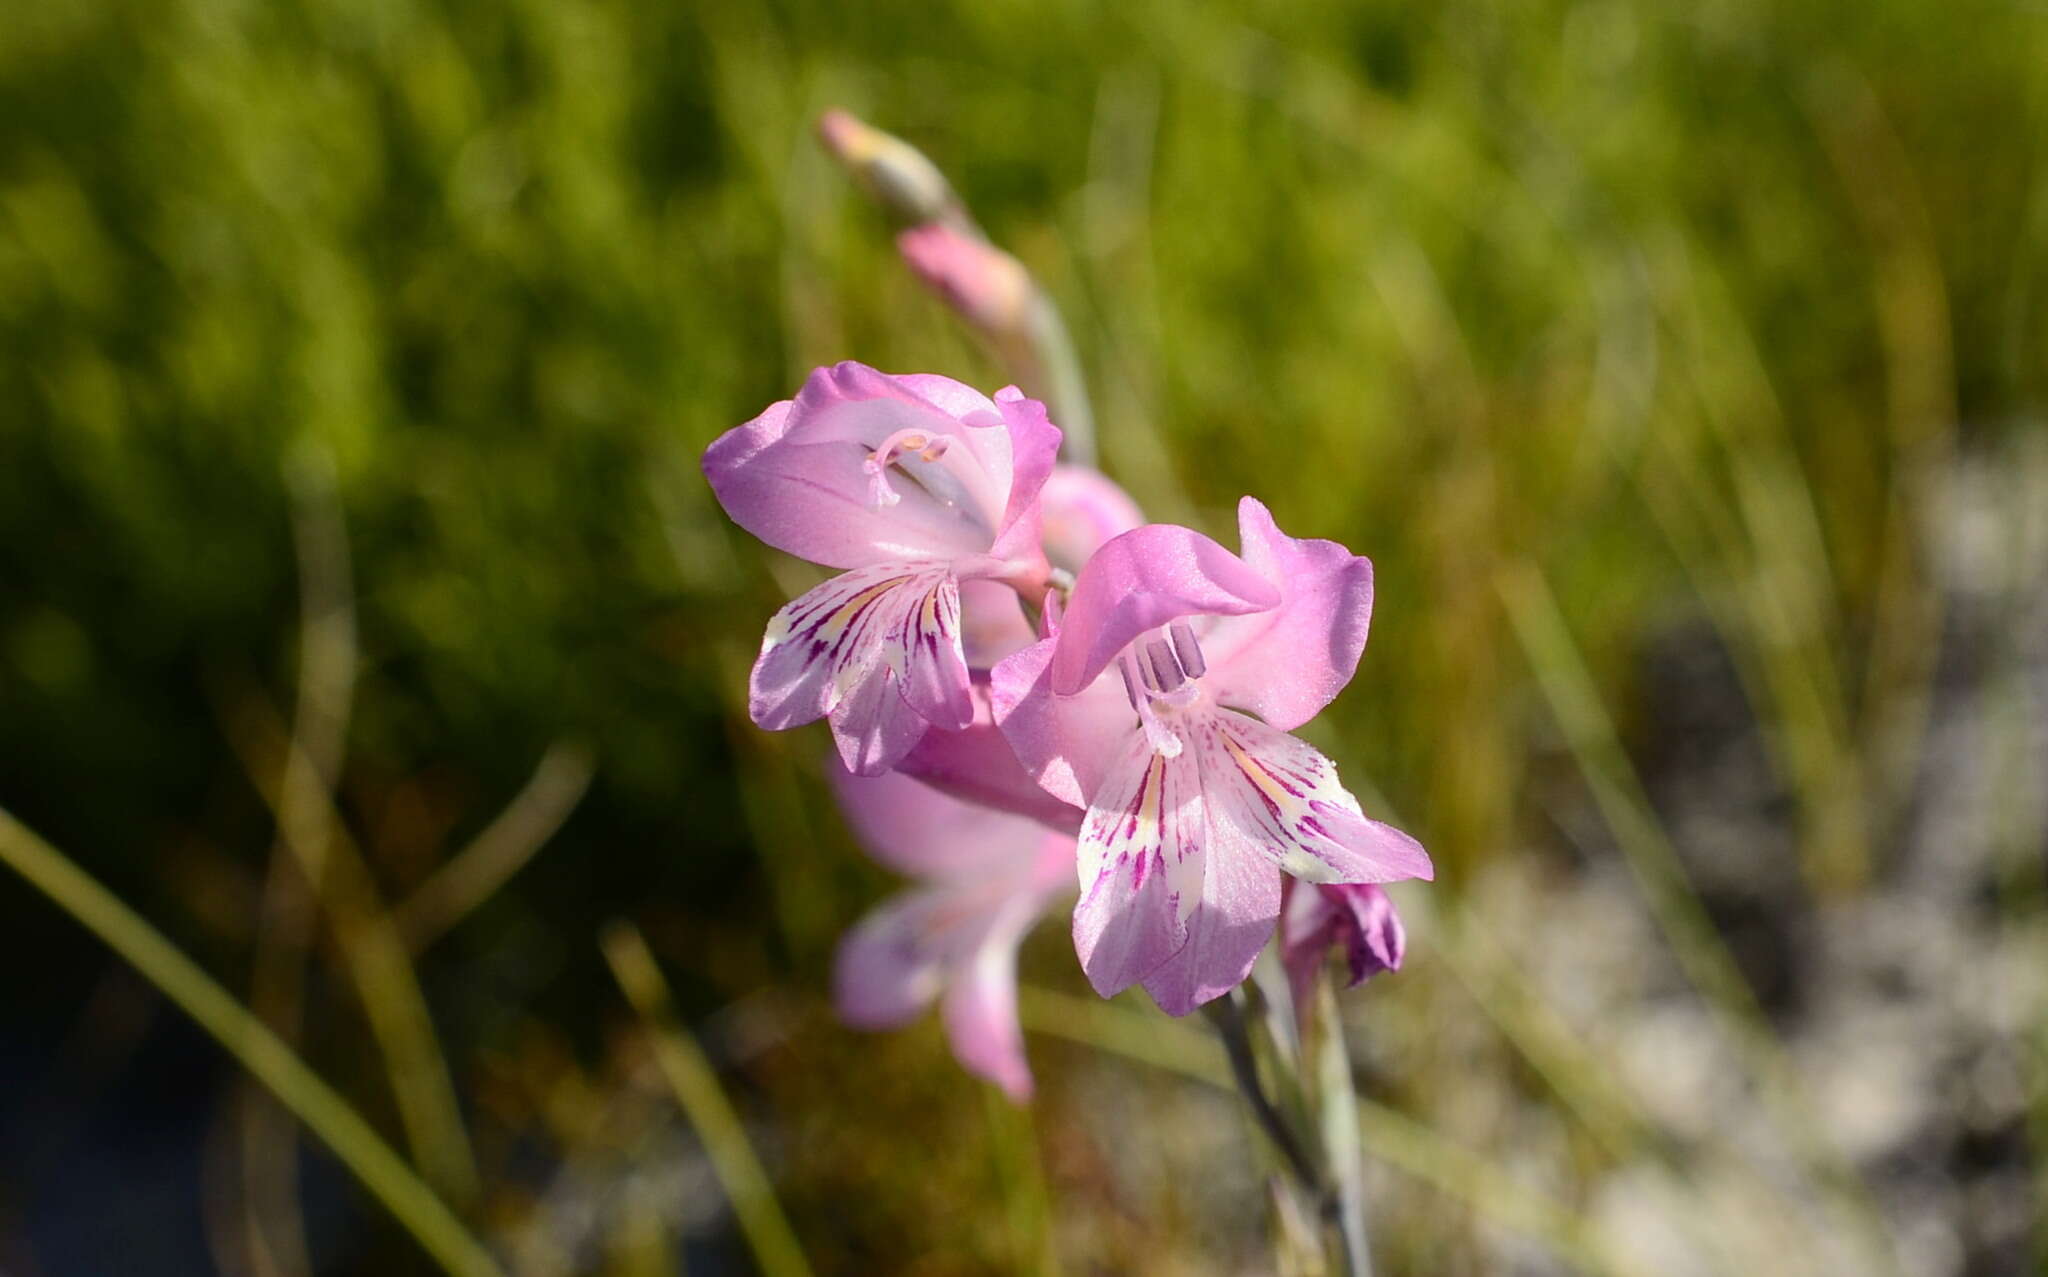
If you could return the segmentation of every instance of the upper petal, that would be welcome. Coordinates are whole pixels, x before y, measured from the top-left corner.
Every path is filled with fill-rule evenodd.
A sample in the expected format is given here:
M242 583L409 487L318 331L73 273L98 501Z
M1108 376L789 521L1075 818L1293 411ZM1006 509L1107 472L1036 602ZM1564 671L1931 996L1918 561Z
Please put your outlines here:
M1083 567L1067 605L1052 668L1051 690L1060 696L1076 694L1099 676L1132 639L1178 617L1199 614L1233 616L1266 611L1280 604L1281 590L1244 561L1204 535L1176 525L1155 524L1134 529L1105 543Z
M991 552L997 558L1026 566L1022 571L1044 571L1046 561L1041 545L1041 492L1053 470L1063 433L1050 421L1045 405L1024 395L1015 385L999 390L994 398L1009 436L1010 471L1007 501Z
M1269 611L1217 621L1201 639L1209 670L1204 677L1219 702L1250 711L1285 732L1318 714L1352 678L1366 642L1373 601L1373 573L1370 561L1331 541L1291 538L1278 529L1265 505L1247 495L1239 506L1241 550L1245 562L1279 590L1280 603Z
M890 559L963 557L986 551L1007 522L1012 470L1011 427L994 401L942 376L893 377L854 362L815 370L794 400L781 402L711 443L702 460L707 478L730 518L766 543L814 562L847 569ZM875 449L904 430L948 441L941 455L929 460L914 454L901 458L889 489L899 498L891 504L877 503L872 478L862 466Z

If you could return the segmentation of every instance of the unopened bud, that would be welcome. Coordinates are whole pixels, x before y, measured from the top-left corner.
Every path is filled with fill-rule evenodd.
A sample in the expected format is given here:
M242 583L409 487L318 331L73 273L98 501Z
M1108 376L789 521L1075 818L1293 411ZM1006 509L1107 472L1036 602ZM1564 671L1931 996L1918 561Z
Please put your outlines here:
M819 117L818 133L827 150L862 182L882 205L912 224L965 220L957 199L945 177L929 159L908 143L869 125L843 110L832 108Z
M1306 1005L1329 951L1334 948L1344 957L1350 988L1379 973L1400 968L1405 951L1405 931L1389 897L1380 886L1368 884L1313 884L1289 880L1280 928L1283 962L1289 972L1297 1005Z
M1030 276L1021 263L1003 250L937 221L906 230L897 237L898 250L911 270L955 311L983 333L997 338L1020 333L1026 325L1034 292Z

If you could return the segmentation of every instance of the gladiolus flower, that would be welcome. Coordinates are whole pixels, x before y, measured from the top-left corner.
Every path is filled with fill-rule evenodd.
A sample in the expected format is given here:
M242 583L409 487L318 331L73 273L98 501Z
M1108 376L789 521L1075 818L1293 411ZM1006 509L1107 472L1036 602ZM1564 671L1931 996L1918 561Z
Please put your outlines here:
M1077 857L1082 896L1074 916L1075 947L1094 987L1106 997L1140 981L1167 1012L1181 1015L1239 984L1275 928L1284 873L1315 883L1372 883L1433 876L1429 857L1407 834L1365 817L1327 758L1289 732L1317 714L1350 679L1365 645L1372 601L1372 565L1334 542L1288 538L1261 504L1247 496L1238 507L1243 558L1187 528L1153 524L1121 535L1097 550L1080 574L1056 634L1004 660L991 674L995 717L1025 767L1055 796L1086 809Z
M1378 885L1360 883L1311 885L1295 881L1288 884L1280 928L1282 961L1289 975L1297 1009L1306 1005L1333 945L1344 956L1349 974L1345 988L1352 988L1379 972L1400 969L1405 950L1405 932L1389 895Z
M843 762L857 775L876 775L896 764L930 728L963 729L974 719L960 612L962 582L997 581L1036 600L1050 570L1039 544L1039 496L1061 438L1040 404L1009 387L992 398L937 375L891 376L851 362L814 371L794 400L780 402L716 440L704 454L704 471L726 512L741 526L778 550L845 572L794 600L771 619L750 682L750 711L757 725L777 730L828 717Z
M1019 1102L1033 1089L1016 1010L1017 947L1054 898L1071 888L1075 850L1071 832L1056 832L1027 819L972 806L898 773L872 779L837 773L834 782L854 833L878 861L920 880L920 885L883 904L842 940L835 969L835 1003L841 1019L858 1028L890 1029L913 1021L936 997L951 1050L966 1069L997 1084Z

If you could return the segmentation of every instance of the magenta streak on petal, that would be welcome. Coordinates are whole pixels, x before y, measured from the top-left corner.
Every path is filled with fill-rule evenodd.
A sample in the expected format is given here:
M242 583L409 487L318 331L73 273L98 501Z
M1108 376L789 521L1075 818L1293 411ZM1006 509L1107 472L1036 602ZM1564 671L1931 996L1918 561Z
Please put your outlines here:
M788 604L771 622L750 681L752 715L759 725L776 731L828 715L843 759L856 771L868 775L890 767L917 743L927 725L959 730L973 721L973 707L959 630L958 585L945 567L883 564L842 574Z
M1274 859L1285 872L1316 882L1382 882L1433 875L1427 854L1405 834L1360 815L1355 799L1338 783L1333 765L1302 741L1233 711L1220 710L1205 716L1199 733L1205 765L1205 793L1213 820L1227 821L1242 838Z

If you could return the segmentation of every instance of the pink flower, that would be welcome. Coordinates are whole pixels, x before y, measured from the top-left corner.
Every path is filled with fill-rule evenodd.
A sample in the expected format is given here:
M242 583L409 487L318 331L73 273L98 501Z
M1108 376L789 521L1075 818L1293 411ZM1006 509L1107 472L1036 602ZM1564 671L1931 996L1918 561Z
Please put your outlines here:
M930 728L963 729L974 719L960 610L962 582L995 581L1037 597L1050 571L1039 545L1038 493L1052 467L1060 436L1040 405L1010 387L990 399L955 381L936 375L891 376L850 361L814 371L798 395L717 439L704 454L703 470L733 521L772 546L815 563L848 570L792 601L771 619L750 682L750 711L757 725L778 730L827 717L847 769L870 776L892 767ZM1015 599L1000 591L994 596L1014 611Z
M1388 894L1379 886L1368 884L1321 884L1313 886L1289 883L1280 926L1282 961L1288 972L1297 1009L1306 1005L1332 945L1344 955L1348 970L1347 989L1380 972L1400 969L1405 949L1405 932Z
M1366 640L1372 597L1371 564L1331 541L1297 540L1279 531L1265 507L1247 496L1238 507L1243 558L1187 528L1154 524L1123 534L1100 548L1081 571L1057 634L1004 660L992 673L994 715L1024 765L1052 795L1085 808L1077 861L1082 894L1073 919L1077 951L1094 987L1106 997L1140 981L1167 1012L1181 1015L1239 984L1275 928L1283 873L1317 883L1382 882L1433 875L1429 858L1413 838L1365 817L1327 758L1288 732L1316 715L1351 678Z
M968 1070L995 1083L1020 1102L1030 1096L1032 1085L1016 1011L1016 957L1018 946L1052 900L1071 886L1075 851L1072 833L1054 832L1030 820L968 805L898 773L868 780L835 771L835 786L854 832L877 860L922 881L868 915L841 943L835 971L835 1003L841 1019L858 1028L896 1028L917 1017L942 991L941 1016L953 1053Z

